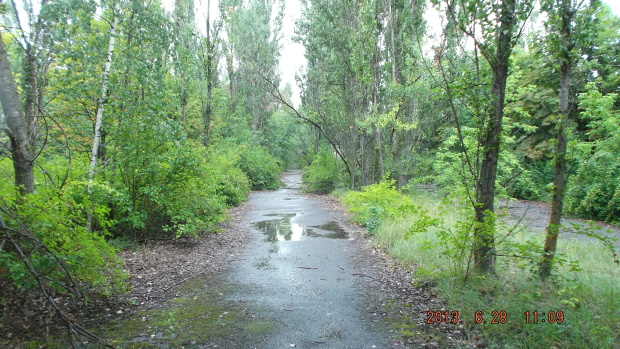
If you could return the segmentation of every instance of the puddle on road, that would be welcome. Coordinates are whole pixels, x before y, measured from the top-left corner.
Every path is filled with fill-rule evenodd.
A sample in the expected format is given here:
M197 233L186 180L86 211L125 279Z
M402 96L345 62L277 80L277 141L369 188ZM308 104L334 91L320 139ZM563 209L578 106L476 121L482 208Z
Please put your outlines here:
M348 233L342 228L338 222L334 221L330 221L324 224L315 226L310 226L310 228L314 228L329 232L331 233L326 234L318 233L313 229L308 229L308 236L317 237L324 237L334 239L348 239L349 237ZM309 235L312 233L313 235Z
M298 214L294 213L270 213L272 214L267 214L263 216L274 217L279 217L285 219L289 219L296 216Z
M291 218L295 217L296 213L288 213L286 214L278 213L264 215L271 217L280 217L277 219L273 219L262 221L252 223L252 226L263 232L266 236L266 241L272 242L285 241L300 241L304 236L309 237L321 237L333 239L349 239L348 233L335 221L330 221L321 225L312 226L306 228L296 223L291 223Z
M296 214L292 214L269 214L265 216L274 216L279 218L251 223L253 226L263 232L266 236L266 241L272 242L283 241L300 241L304 233L305 229L297 223L291 223L291 218L296 216Z

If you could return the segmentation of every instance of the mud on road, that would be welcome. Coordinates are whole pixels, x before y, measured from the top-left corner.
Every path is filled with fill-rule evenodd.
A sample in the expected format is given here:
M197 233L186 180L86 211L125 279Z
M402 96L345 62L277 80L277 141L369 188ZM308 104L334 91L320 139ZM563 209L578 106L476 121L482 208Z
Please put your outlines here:
M439 348L465 345L463 330L459 325L426 324L428 310L438 311L443 308L427 288L414 286L413 272L402 268L375 247L363 230L348 223L347 215L341 206L327 196L308 195L300 192L301 176L297 170L283 174L284 187L278 190L251 193L248 202L236 211L227 230L228 240L239 246L230 248L222 243L216 252L217 243L209 243L211 247L192 254L191 260L225 260L228 266L196 277L186 277L201 271L188 268L184 274L166 282L167 286L157 288L164 291L153 297L154 291L135 293L132 303L151 305L138 307L103 325L103 335L122 347L185 348ZM157 282L157 271L152 274L133 281L147 283L152 289ZM172 256L164 259L172 269L176 262ZM182 251L178 258L188 260ZM141 260L139 252L132 260ZM204 262L201 268L210 268ZM143 266L137 272L150 268ZM167 251L160 250L163 257Z

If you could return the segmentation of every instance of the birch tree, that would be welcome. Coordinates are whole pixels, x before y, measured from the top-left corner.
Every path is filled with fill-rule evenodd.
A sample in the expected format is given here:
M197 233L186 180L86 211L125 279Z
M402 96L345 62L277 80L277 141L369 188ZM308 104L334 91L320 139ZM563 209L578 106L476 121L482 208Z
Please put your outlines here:
M113 10L114 16L110 29L108 45L104 70L101 79L101 96L98 101L97 106L94 130L93 144L91 152L88 176L88 181L87 192L89 196L92 194L92 189L94 181L98 156L102 135L102 128L104 108L107 103L107 95L109 76L111 68L115 42L116 28L118 24L118 15L116 14L116 10ZM92 216L89 212L88 219L88 225L90 231L92 222Z

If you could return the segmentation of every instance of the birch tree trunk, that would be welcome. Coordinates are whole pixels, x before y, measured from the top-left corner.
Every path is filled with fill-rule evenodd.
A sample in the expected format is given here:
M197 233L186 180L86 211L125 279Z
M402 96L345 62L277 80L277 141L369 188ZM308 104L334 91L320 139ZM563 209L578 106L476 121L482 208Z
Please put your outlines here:
M107 103L107 93L109 77L114 49L116 30L118 23L118 17L115 12L113 22L111 27L104 71L102 77L102 90L100 98L97 105L94 134L92 150L88 174L88 181L87 192L89 196L92 194L92 186L94 181L100 143L101 144L103 115L105 106ZM89 231L92 227L92 215L90 212L87 218Z

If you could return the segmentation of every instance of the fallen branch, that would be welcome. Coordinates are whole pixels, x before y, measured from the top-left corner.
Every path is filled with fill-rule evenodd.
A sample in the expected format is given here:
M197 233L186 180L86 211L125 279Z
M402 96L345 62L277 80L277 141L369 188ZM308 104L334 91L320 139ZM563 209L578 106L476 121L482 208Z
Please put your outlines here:
M168 287L163 290L165 292L189 280L205 273L206 273L204 270L203 272L197 273L190 276Z
M374 280L378 280L377 281L379 280L374 277L361 273L355 273L351 275L356 276L360 276L370 278Z
M108 348L115 348L114 346L108 343L103 339L97 336L73 320L68 314L63 311L49 292L43 280L43 276L38 273L31 264L28 258L24 253L19 243L15 240L11 234L12 230L5 226L5 225L2 215L0 215L0 231L3 231L5 236L5 240L9 242L35 281L41 293L68 327L69 333L79 339L79 335L97 343L102 346ZM32 235L31 239L35 240L44 246L42 242L38 241L31 233L27 235Z

